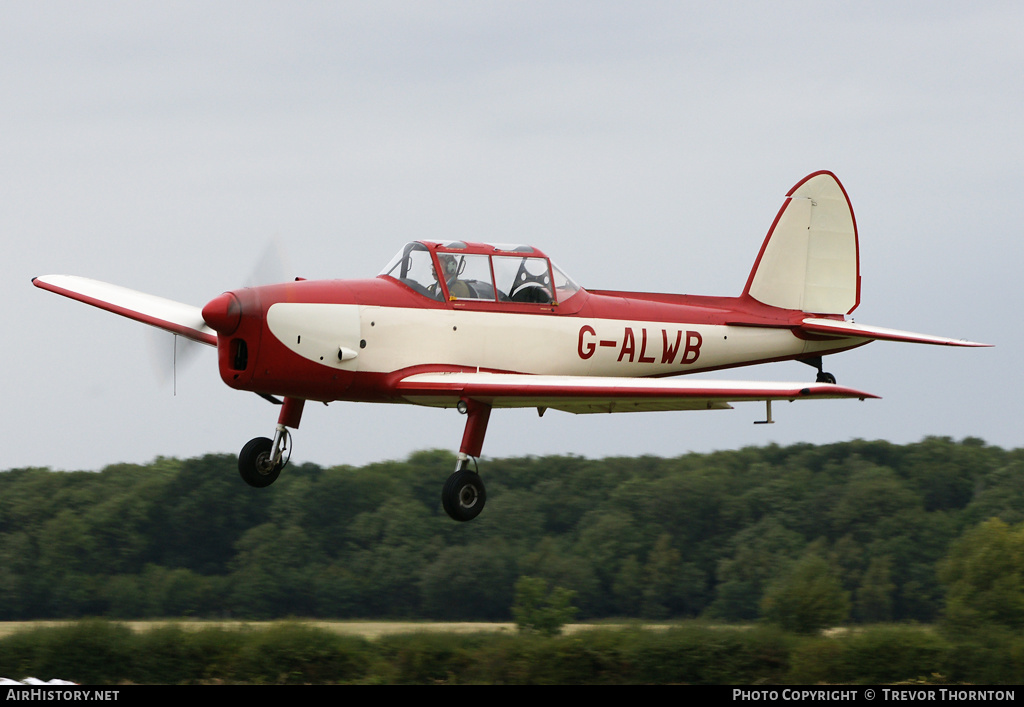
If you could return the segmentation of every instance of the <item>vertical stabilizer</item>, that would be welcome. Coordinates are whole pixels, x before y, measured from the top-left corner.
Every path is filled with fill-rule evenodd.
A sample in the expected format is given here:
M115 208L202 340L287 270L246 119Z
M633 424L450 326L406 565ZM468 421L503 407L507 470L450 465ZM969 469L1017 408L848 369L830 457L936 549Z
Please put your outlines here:
M748 279L744 293L767 305L819 314L846 314L858 307L860 294L859 258L856 225L851 205L843 187L833 173L822 171L810 175L798 183L788 194L766 238Z

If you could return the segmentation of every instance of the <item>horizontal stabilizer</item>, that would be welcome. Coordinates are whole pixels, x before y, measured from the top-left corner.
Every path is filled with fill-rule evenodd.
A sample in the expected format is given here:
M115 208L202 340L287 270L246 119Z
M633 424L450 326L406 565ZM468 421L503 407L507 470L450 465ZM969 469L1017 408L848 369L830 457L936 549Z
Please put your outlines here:
M32 283L38 287L137 321L157 327L198 342L212 346L217 346L217 335L203 320L201 308L110 284L82 277L66 275L49 275L33 278Z
M731 402L752 401L843 398L875 398L879 396L832 384L782 383L751 381L725 381L688 379L561 376L464 372L414 374L399 382L396 389L408 401L416 404L449 407L465 397L489 403L493 408L549 408L574 413L593 413L729 409Z
M808 318L803 320L799 330L810 333L879 340L940 345L972 347L986 347L992 345L959 339L950 338L864 325L851 322L818 318Z

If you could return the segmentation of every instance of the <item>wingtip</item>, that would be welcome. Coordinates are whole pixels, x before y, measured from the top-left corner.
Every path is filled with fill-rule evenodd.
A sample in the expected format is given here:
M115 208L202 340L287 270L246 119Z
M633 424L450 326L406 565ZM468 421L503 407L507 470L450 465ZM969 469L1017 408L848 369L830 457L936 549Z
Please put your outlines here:
M814 393L820 394L827 393L830 389L838 397L855 398L862 401L869 399L881 399L880 395L849 387L833 384L820 384L815 388Z
M940 342L950 346L960 347L983 348L987 348L994 347L994 344L992 344L964 339L955 339L951 338Z

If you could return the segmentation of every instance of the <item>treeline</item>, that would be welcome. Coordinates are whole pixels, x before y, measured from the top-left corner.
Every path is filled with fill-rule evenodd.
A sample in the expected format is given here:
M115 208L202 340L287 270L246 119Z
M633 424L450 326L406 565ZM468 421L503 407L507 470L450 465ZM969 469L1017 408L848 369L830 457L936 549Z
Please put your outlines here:
M579 620L615 617L658 619L702 617L747 623L767 616L785 627L801 609L793 599L817 591L828 599L828 622L934 622L943 616L952 597L966 621L986 609L985 579L965 580L972 551L995 553L1024 537L1015 527L1024 521L1024 450L1004 450L975 439L930 438L908 445L861 441L821 446L773 446L668 458L535 457L488 460L484 466L488 506L475 522L456 524L441 510L440 487L455 464L452 454L435 450L365 467L292 465L271 488L252 489L239 480L233 455L214 455L184 460L160 458L148 466L116 465L97 473L18 469L0 473L0 620L99 616L117 619L178 616L255 619L287 617L511 620L516 581L531 576L572 592ZM989 544L960 540L973 532ZM1018 619L1001 615L989 619L1011 624Z

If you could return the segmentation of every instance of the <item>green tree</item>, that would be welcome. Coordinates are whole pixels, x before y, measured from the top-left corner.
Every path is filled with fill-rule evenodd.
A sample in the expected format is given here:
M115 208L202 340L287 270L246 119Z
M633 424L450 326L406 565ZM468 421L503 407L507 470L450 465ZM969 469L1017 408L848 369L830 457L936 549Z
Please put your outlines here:
M600 584L599 604L595 607L600 614L607 615L615 610L613 593L620 567L628 557L639 555L642 545L642 538L635 520L625 513L617 510L602 509L588 512L580 522L578 541L573 549L573 553L587 561Z
M699 614L704 607L707 581L706 575L693 563L683 561L680 552L673 547L669 534L661 534L649 553L643 572L644 579L642 592L641 615L646 618L661 619L673 616Z
M552 636L560 634L563 627L574 619L577 613L577 608L571 604L575 593L559 586L549 591L547 582L540 578L523 576L516 582L515 589L516 600L511 610L520 631L534 631L546 636Z
M166 567L183 567L204 575L224 573L235 558L237 542L251 529L266 522L266 510L275 495L249 487L238 478L236 457L226 455L207 455L203 457L180 462L171 480L162 485L160 497L154 499L146 530L150 534L153 551L149 558L152 563Z
M998 517L1010 524L1024 522L1024 460L1017 458L987 474L977 481L978 489L972 501L965 510L966 520L973 525L993 517Z
M548 536L544 538L530 551L519 557L518 567L520 575L543 578L550 584L571 589L575 592L575 602L585 615L599 614L598 608L606 604L600 583L592 562L587 558L571 552L565 538ZM613 589L616 606L629 606L631 611L639 602L642 585L633 583L622 585L617 579ZM638 581L642 583L638 562L633 555L623 560L619 576L632 570Z
M833 570L823 558L814 552L810 552L797 562L777 580L770 585L762 601L762 610L764 618L786 630L801 633L812 633L826 627L844 623L850 615L850 603L848 595L843 589Z
M453 546L442 551L435 561L423 569L420 582L423 609L432 617L449 620L506 620L513 595L515 568L514 557L504 542L480 542L464 546Z
M313 604L314 588L313 578L317 573L319 560L303 530L294 526L281 528L271 523L265 523L248 530L239 541L231 577L233 589L230 600L240 616L264 619L287 615L308 615ZM161 577L161 584L172 584L176 577ZM166 592L178 591L171 586L161 587Z
M644 578L641 564L635 556L631 555L623 560L612 587L612 593L615 599L616 613L625 616L631 616L636 614L638 608L642 605L644 593Z
M681 562L680 553L671 546L671 538L666 534L662 534L649 553L645 569L645 583L641 612L644 617L654 619L665 619L670 613L670 606L673 602L673 591L679 584L680 568Z
M1015 629L1024 628L1024 524L1011 526L998 519L991 519L967 531L953 543L947 556L939 565L939 579L948 587L944 618L948 624L956 626L975 625L979 623L998 624Z
M855 608L858 619L862 621L875 623L888 621L892 620L893 600L893 594L896 588L891 578L891 559L886 556L872 559L860 585L855 594Z
M715 597L707 612L709 616L730 621L754 621L760 614L760 603L766 588L780 567L787 566L805 547L806 541L797 533L787 528L778 517L768 516L734 534L732 541L735 549L730 557L724 554L718 564Z

